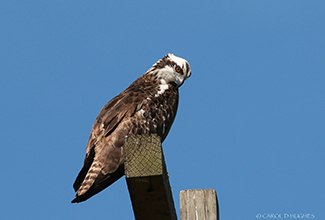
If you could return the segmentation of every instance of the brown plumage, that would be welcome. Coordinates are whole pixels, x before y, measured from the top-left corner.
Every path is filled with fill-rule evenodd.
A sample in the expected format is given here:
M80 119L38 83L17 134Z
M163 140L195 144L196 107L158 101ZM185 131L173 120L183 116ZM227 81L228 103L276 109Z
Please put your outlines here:
M93 125L86 149L86 154L83 167L79 173L73 185L76 192L76 197L71 203L76 203L84 201L107 187L124 175L123 138L128 135L143 134L157 134L163 142L167 135L175 118L177 110L179 97L178 89L191 74L191 70L187 61L172 54L168 54L157 62L144 74L135 81L125 90L106 104L100 112Z

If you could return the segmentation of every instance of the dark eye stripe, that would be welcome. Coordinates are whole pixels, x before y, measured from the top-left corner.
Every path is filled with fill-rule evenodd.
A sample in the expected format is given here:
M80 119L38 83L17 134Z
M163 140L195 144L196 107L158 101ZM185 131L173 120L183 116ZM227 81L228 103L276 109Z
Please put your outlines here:
M190 67L188 63L186 61L186 71L187 73L190 69Z
M178 64L175 68L176 72L182 75L185 74L183 72L183 68L181 68Z

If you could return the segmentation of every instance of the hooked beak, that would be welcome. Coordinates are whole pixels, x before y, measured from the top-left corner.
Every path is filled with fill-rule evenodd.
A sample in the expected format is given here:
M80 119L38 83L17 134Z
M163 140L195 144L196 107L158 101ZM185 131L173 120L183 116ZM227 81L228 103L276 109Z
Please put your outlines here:
M175 82L177 86L178 89L183 83L184 82L183 79L182 80L179 76L176 75L175 79L176 78Z

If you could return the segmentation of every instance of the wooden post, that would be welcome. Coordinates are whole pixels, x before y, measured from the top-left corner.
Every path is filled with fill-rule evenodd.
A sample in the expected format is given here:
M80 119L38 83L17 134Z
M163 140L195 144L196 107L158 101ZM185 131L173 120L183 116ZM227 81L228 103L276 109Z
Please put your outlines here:
M157 135L133 135L125 138L124 143L125 171L126 179L135 217L136 220L176 220L177 218L167 171L160 139Z
M215 190L211 189L200 189L196 190L184 190L180 192L180 206L181 220L219 220L219 213L218 202Z

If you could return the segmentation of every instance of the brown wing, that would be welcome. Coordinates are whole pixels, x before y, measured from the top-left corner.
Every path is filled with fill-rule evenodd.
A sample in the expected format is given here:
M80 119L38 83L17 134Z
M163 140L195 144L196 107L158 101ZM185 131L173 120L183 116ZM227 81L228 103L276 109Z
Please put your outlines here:
M84 165L77 177L73 187L77 191L76 198L71 202L81 202L86 200L110 185L124 175L124 159L122 151L124 136L132 134L147 134L156 133L163 141L167 135L174 120L176 114L178 103L178 89L173 85L160 96L156 96L159 87L156 85L141 87L135 82L127 89L104 106L97 117L92 129L88 142L86 150L87 153L84 161Z
M76 197L72 202L78 202L83 201L110 185L122 176L125 173L121 166L123 165L123 159L121 148L123 145L123 138L128 132L128 128L124 126L120 126L123 119L131 117L140 101L139 97L134 96L126 90L106 104L100 112L93 125L86 149L86 154L83 167L79 173L73 185L75 191L78 191ZM111 134L115 131L114 135Z

